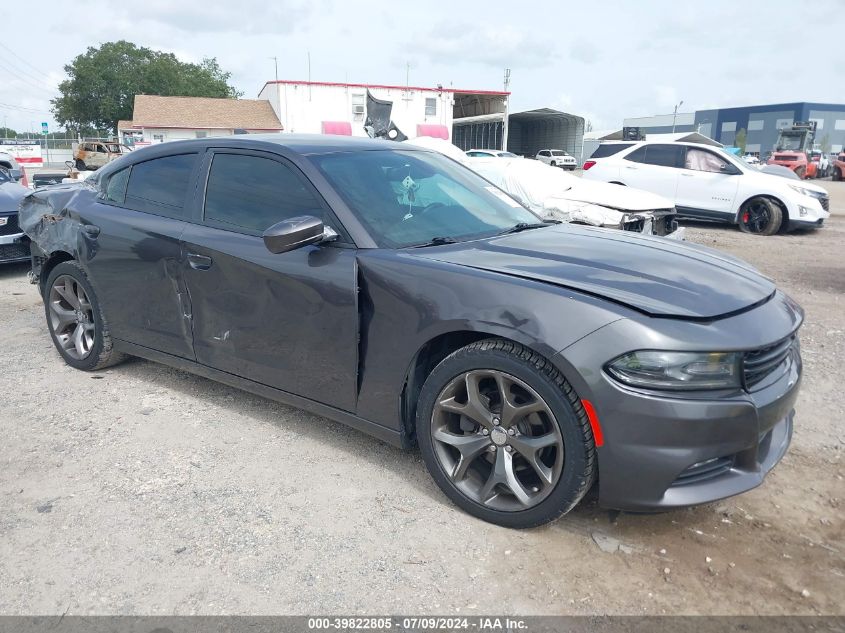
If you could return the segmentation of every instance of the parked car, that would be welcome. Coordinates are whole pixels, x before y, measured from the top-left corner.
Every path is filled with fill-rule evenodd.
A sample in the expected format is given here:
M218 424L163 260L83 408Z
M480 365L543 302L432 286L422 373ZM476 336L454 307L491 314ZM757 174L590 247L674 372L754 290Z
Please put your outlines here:
M825 178L830 175L830 163L826 155L819 150L814 150L809 153L809 160L815 165L815 178Z
M590 159L584 163L584 178L635 187L664 196L674 201L679 216L721 221L739 225L741 231L770 236L780 230L799 228L819 228L829 216L829 196L824 188L805 183L792 183L782 178L773 178L732 155L712 146L692 143L668 143L643 141L635 144L607 157Z
M787 168L795 172L798 177L803 180L817 177L817 170L818 164L812 161L808 158L807 154L802 151L792 150L785 150L783 151L776 151L767 162L771 165L779 165Z
M845 174L845 152L838 155L832 166L832 180L837 181L841 181L843 178L843 174Z
M569 170L574 170L577 166L577 162L575 158L563 150L551 149L544 149L539 151L535 157L538 160L548 165Z
M7 152L0 151L0 168L6 169L11 179L25 186L28 186L28 181L25 170L19 163L13 155Z
M752 154L747 154L742 157L745 162L750 165L757 165L761 162L760 161L758 157Z
M471 158L520 158L519 156L509 151L481 149L471 149L466 152L466 155Z
M29 239L19 227L18 216L18 208L20 203L30 190L15 180L11 171L4 167L0 167L0 264L28 260L30 256Z
M614 185L582 179L536 161L516 159L483 159L470 159L468 165L488 180L520 201L542 218L630 231L650 235L667 236L683 240L684 230L678 227L674 204L664 197L631 188L624 190Z
M802 309L747 263L705 247L588 227L544 222L471 170L435 152L395 142L343 137L276 134L193 140L151 146L104 167L85 182L32 191L21 207L21 224L34 241L32 279L42 291L48 332L64 362L90 372L114 364L126 353L161 362L332 418L404 448L418 443L428 471L447 496L473 516L520 529L544 523L572 509L597 480L600 503L617 509L660 510L707 502L757 487L789 448L801 372L797 332L803 320ZM279 474L298 467L298 455L279 451Z
M78 143L74 150L73 156L76 168L81 171L88 170L95 170L120 157L132 151L128 146L114 142L88 141Z

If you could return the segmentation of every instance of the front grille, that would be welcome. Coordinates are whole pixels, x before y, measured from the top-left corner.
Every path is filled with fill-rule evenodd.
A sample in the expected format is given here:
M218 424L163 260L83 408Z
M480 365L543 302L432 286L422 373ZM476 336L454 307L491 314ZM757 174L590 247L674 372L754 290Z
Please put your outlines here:
M29 243L16 243L12 244L0 245L0 262L7 261L29 259L30 255Z
M773 345L745 353L743 361L744 378L746 389L757 384L784 364L796 339L792 336Z
M730 470L734 464L734 455L712 459L692 465L682 472L671 485L674 486L680 486L698 483L720 476Z
M825 211L829 211L829 197L822 197L824 198L820 198L820 201L821 205Z
M5 235L11 235L16 234L21 232L18 223L18 218L17 214L11 214L13 215L0 216L0 218L6 218L6 222L4 225L0 225L0 236Z

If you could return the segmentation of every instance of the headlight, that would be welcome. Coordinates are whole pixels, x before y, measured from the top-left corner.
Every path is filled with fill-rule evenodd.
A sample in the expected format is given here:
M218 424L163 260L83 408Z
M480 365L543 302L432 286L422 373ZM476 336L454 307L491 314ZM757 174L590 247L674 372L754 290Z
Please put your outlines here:
M788 186L793 190L799 194L811 197L818 199L822 199L828 196L826 194L805 188L798 185L789 184Z
M606 368L613 377L623 383L631 386L652 389L677 390L726 389L741 387L741 355L737 353L678 352L641 350L622 355L609 363Z

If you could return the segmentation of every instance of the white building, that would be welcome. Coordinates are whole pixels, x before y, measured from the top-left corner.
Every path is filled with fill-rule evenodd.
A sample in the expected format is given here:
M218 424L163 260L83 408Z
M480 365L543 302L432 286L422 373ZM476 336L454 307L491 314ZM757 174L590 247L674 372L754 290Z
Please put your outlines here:
M282 132L282 125L266 100L256 100L221 98L135 95L132 121L120 121L117 126L118 139L127 144L146 144L176 140L230 135L240 133Z
M453 126L460 125L461 119L483 123L484 147L503 147L508 91L462 90L438 86L434 88L406 86L277 80L266 82L258 98L268 100L286 132L299 133L326 133L359 136L371 135L389 138L427 136L453 140Z

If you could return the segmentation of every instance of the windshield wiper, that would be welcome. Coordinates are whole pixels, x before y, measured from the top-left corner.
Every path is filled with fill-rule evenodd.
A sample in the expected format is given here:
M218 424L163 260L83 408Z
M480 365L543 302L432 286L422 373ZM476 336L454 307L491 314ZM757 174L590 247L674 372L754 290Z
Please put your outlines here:
M411 248L421 248L425 247L458 243L455 239L445 236L437 236L430 239L429 241L411 246Z
M497 235L503 235L521 232L527 230L542 228L554 224L560 223L559 221L553 220L537 223L531 223L521 222L509 228L497 233Z

